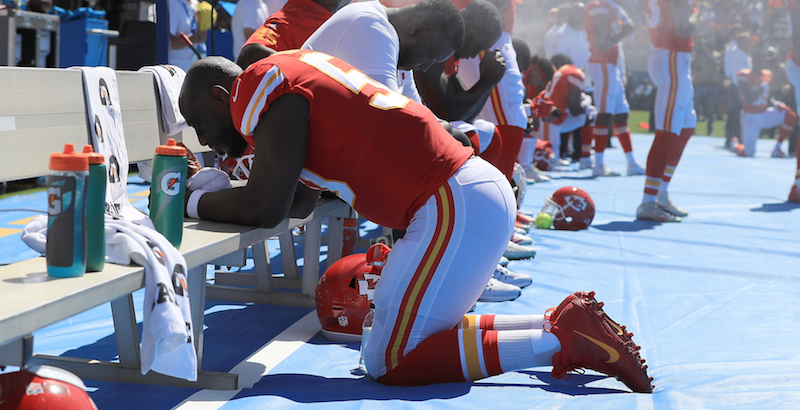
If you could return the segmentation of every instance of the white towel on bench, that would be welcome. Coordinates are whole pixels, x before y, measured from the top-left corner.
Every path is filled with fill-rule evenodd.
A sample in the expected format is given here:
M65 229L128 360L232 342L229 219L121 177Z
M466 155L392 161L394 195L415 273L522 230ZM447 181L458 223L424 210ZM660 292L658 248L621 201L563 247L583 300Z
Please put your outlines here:
M150 370L174 377L195 381L197 377L197 357L194 347L191 314L186 281L187 268L184 257L163 235L152 229L106 215L105 224L106 248L106 262L123 265L138 264L145 268L145 288L143 328L141 340L141 371L144 375ZM47 233L47 217L40 215L29 222L23 230L23 241L35 251L45 254Z
M94 150L104 155L108 172L106 196L106 212L116 216L135 221L152 227L152 223L146 215L131 205L127 195L127 174L129 163L123 129L117 81L115 71L107 67L75 67L83 72L85 99L87 107L87 119L90 126Z
M138 71L153 72L158 85L161 105L163 130L165 134L171 136L179 132L188 127L187 123L180 111L178 103L182 85L185 77L185 72L179 67L172 65L145 66Z
M197 380L197 358L193 340L193 329L186 282L187 267L183 256L164 236L154 230L137 225L128 221L106 218L107 260L112 263L129 264L131 261L145 268L145 290L143 328L141 344L141 371L144 375L150 370L173 377L186 379L192 381Z

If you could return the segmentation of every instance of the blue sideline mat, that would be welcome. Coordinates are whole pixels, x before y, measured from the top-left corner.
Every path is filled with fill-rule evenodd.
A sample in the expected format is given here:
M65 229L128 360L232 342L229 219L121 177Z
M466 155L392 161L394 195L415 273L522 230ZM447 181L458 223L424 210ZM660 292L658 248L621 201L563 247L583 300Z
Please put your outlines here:
M583 408L602 409L639 408L790 409L800 400L800 307L795 300L800 287L800 205L786 203L796 164L795 159L769 159L774 140L760 140L756 158L740 158L721 148L722 138L696 137L690 141L670 188L672 201L691 212L682 223L662 224L635 220L634 213L642 197L644 177L592 178L589 170L551 173L554 181L529 186L522 210L538 212L546 196L563 186L576 185L591 194L598 210L591 228L577 232L532 230L538 254L534 260L512 261L508 268L534 276L534 281L515 302L478 303L476 313L519 314L544 312L575 290L595 290L607 313L634 333L657 389L653 395L631 394L622 383L591 371L565 380L553 380L547 367L526 369L474 382L414 387L389 387L349 374L358 362L358 344L336 344L321 336L313 309L207 302L204 369L239 372L241 391L217 392L168 387L85 381L100 409L265 409L306 407L343 409L382 408ZM109 306L102 306L35 333L35 352L103 359L116 357ZM25 245L18 240L2 242L2 263L24 256ZM636 159L644 166L653 135L633 135ZM36 214L0 212L0 228L21 229L17 221ZM619 148L606 150L606 164L625 174L624 153ZM39 204L13 203L14 198L0 201L0 208L36 208ZM276 244L270 242L272 262L278 262Z

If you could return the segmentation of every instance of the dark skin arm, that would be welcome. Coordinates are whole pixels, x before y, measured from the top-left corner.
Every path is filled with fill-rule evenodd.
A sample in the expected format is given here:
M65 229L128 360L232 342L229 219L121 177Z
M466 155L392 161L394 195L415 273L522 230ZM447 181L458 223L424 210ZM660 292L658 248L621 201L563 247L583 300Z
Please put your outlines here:
M445 63L436 63L428 71L415 71L415 81L421 97L427 106L439 117L451 121L471 119L480 111L494 86L500 81L505 73L505 60L497 50L486 53L480 62L480 79L470 90L465 90L457 73L450 76L444 74Z
M568 99L567 106L570 112L573 116L579 115L585 112L583 106L581 105L582 101L582 93L579 89L574 87L570 87Z
M242 69L246 69L247 67L255 62L274 54L276 51L264 45L255 43L247 44L242 48L236 62Z
M686 0L672 0L671 4L672 6L672 12L676 33L680 38L686 38L693 34L697 22L698 14L692 5Z
M610 49L617 45L620 41L632 33L634 29L633 24L629 23L622 26L622 30L618 33L612 35L611 21L608 15L597 15L592 18L594 30L593 29L593 34L598 51L605 51Z
M305 161L307 146L307 132L309 117L309 102L300 94L285 94L276 100L262 117L254 132L255 144L255 158L248 183L245 187L204 194L199 203L198 212L201 218L214 221L271 228L277 226L285 217L304 217L314 210L321 192L309 189L298 182ZM236 206L235 213L232 205Z

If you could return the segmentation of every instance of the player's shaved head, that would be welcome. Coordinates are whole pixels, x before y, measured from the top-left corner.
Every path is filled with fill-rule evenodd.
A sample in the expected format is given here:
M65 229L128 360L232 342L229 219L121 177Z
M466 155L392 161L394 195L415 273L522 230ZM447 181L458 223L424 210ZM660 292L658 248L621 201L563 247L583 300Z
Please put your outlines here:
M417 14L428 24L430 28L437 30L444 40L448 41L452 46L454 50L458 50L462 47L464 39L464 23L462 15L456 7L448 0L422 0L414 6Z
M200 143L209 146L218 154L226 154L236 157L242 154L247 147L247 143L233 125L230 109L230 91L234 81L238 75L242 73L242 69L235 63L223 57L210 57L199 60L188 71L183 84L179 100L180 111L189 125L195 129Z
M201 92L208 93L209 96L214 85L220 85L229 91L234 79L242 72L242 69L235 63L223 57L212 56L200 60L191 66L186 75L181 93L181 100L186 93L188 97L199 97Z
M465 30L465 35L463 47L455 53L457 58L468 58L475 57L480 51L487 50L496 43L502 33L502 19L500 11L491 3L485 0L475 0L460 11L464 20Z

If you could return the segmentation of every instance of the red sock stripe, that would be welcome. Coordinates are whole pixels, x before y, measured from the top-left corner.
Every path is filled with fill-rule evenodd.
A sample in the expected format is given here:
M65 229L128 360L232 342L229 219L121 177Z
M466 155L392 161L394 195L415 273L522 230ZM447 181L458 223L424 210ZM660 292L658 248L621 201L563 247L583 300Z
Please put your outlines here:
M675 170L675 166L666 165L664 174L661 181L669 183L670 182Z
M608 134L609 128L604 125L600 126L596 125L593 128L593 134L595 145L595 153L603 153L607 146L608 138Z
M404 355L404 351L411 333L419 307L434 273L437 269L451 237L455 220L455 212L451 187L446 183L435 194L437 205L438 220L436 229L430 243L413 276L405 292L386 352L386 359L387 371L395 368Z
M484 362L488 376L494 376L503 373L500 363L498 344L498 331L484 331L483 333L482 338Z
M587 125L581 128L582 157L587 157L591 155L591 151L593 138L593 126Z
M490 330L494 330L494 323L495 315L481 315L480 317L480 321L479 326L481 329Z
M624 152L627 153L632 151L632 144L629 131L618 133L615 128L615 134L620 142ZM627 131L627 126L625 128Z
M661 180L657 179L647 176L644 191L645 194L650 195L658 195Z

